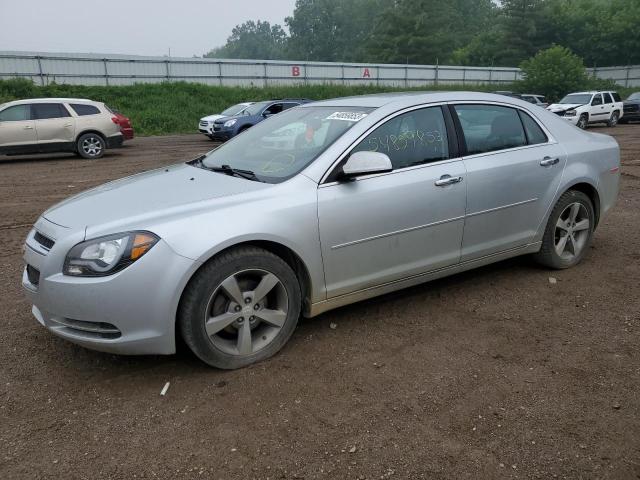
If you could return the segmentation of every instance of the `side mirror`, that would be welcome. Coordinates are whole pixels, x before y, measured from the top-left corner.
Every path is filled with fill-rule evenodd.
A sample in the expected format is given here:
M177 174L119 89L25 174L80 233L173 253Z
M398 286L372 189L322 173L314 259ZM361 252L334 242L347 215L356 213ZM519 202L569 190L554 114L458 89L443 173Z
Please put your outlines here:
M359 151L350 156L342 169L341 178L348 179L363 175L388 172L393 170L392 164L390 158L384 153L368 151Z

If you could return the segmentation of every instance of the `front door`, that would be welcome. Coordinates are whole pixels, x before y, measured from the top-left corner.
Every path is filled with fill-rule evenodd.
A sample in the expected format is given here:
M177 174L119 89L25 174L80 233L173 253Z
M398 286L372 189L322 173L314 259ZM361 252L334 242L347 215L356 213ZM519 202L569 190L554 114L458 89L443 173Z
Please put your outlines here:
M523 110L490 104L479 105L455 105L454 110L460 123L467 150L464 160L467 171L467 209L461 256L463 262L529 244L537 232L557 192L566 160L566 155L560 145L550 139L534 118Z
M73 142L75 133L75 120L69 113L64 105L60 103L34 103L32 106L32 115L35 120L38 142L41 151L47 151Z
M451 158L443 112L440 107L428 107L400 114L382 124L359 142L350 153L358 151L375 151L387 154L392 162L393 172L361 177L353 181L329 181L318 188L318 217L328 299L334 297L455 264L459 261L466 199L465 168L461 159Z
M22 104L9 107L0 112L0 152L5 152L10 153L31 150L35 150L37 146L37 139L35 127L35 122L31 120L30 105Z

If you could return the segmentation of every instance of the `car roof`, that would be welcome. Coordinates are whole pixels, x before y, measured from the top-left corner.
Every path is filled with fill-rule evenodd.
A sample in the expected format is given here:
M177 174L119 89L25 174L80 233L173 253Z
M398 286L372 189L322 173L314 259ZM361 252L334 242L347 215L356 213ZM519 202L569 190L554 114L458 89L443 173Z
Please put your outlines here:
M89 99L67 98L36 98L32 99L24 99L7 102L6 105L17 105L27 103L54 103L58 102L63 103L101 103Z
M517 98L498 94L468 91L440 91L436 92L422 91L415 92L397 92L374 94L359 96L345 97L315 102L311 104L303 105L302 108L307 108L316 106L339 107L357 107L378 108L386 105L397 104L401 107L405 105L410 106L415 104L462 101L485 101L505 103L513 102L519 104L521 104Z

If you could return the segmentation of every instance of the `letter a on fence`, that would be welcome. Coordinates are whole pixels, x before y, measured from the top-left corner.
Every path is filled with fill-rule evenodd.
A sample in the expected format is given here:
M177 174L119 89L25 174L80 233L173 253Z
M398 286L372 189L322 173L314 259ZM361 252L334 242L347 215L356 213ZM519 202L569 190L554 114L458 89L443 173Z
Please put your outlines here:
M371 78L371 76L369 68L364 68L363 75L362 79L363 78Z

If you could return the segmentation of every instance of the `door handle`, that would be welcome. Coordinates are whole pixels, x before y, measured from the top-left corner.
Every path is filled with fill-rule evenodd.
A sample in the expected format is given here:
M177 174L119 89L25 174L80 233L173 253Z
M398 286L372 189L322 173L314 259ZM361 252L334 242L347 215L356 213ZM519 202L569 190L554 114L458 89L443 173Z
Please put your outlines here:
M35 127L29 126L25 126L24 129L27 130L31 130Z
M540 163L541 166L546 167L555 165L559 163L559 158L557 158L545 157Z
M449 175L443 175L440 179L435 182L435 186L442 187L455 184L460 182L464 179L461 176L453 177Z
M64 127L71 127L74 125L71 123L67 123L69 124L65 124Z

